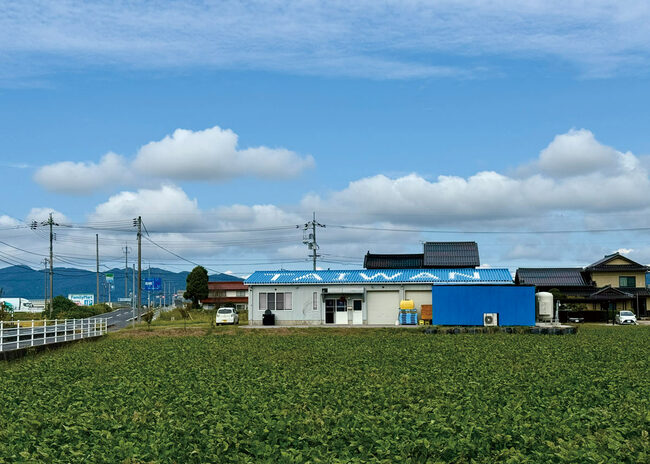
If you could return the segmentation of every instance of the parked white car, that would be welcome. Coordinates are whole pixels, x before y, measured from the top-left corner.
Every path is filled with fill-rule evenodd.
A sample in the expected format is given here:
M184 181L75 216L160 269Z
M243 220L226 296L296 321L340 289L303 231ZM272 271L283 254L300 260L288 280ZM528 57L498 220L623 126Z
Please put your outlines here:
M222 307L217 310L216 317L216 325L225 324L239 324L239 316L236 311L234 307Z
M616 313L615 320L616 324L637 324L637 320L635 314L631 311L620 311L617 315Z

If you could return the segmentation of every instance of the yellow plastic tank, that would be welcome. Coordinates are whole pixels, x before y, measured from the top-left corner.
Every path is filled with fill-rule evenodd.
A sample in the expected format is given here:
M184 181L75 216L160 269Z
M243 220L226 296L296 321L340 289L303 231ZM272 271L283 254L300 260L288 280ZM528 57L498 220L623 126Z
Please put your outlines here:
M403 310L411 310L415 309L414 302L413 300L401 300L400 305L400 309Z

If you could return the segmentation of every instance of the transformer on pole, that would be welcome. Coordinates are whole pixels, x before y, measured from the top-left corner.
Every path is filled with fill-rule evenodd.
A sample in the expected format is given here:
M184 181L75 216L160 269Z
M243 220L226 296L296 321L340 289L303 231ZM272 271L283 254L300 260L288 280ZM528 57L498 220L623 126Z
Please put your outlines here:
M321 256L317 253L318 247L319 249L316 239L316 226L325 228L325 225L318 223L315 218L315 213L314 211L312 220L304 224L303 231L303 244L307 245L308 249L312 251L313 270L317 270L317 258Z

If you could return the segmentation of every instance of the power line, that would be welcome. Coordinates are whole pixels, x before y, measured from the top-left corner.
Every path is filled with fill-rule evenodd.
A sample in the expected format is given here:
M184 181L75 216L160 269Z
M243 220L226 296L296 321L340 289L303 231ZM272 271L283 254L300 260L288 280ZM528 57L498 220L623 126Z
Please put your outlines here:
M151 233L172 233L195 234L215 234L238 233L263 232L276 231L299 229L302 226L298 225L287 225L285 226L274 226L258 228L225 229L205 230L184 231L162 230L158 230L152 229Z
M197 263L181 256L174 252L153 241L150 237L146 236L145 238L151 243L157 247L175 256L180 259L196 266L200 266L201 265ZM215 269L205 268L213 272L219 273L223 273L221 271L213 270Z
M29 251L19 247L17 247L3 241L0 241L0 244L2 244L6 246L29 254L34 255L41 257L43 257L47 256L46 254L42 254Z
M491 231L481 230L452 230L430 229L410 229L383 227L357 226L343 225L330 225L328 227L333 228L357 230L415 233L457 234L478 234L523 235L556 234L589 233L606 233L621 232L644 231L650 231L650 227L619 228L617 229L577 229L555 230L516 231L514 230L495 230Z

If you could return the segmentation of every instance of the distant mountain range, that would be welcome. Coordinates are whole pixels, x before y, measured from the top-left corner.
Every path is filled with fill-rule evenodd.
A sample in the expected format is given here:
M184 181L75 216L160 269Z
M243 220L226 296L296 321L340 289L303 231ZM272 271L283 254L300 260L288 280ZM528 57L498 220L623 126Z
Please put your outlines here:
M21 297L29 299L44 299L45 283L49 284L49 273L43 270L35 270L26 266L11 266L0 269L0 287L3 297ZM96 272L74 268L54 267L54 295L60 295L67 296L72 293L96 294ZM177 273L158 268L151 268L142 270L142 279L151 278L161 278L167 293L185 289L187 276L190 272L185 271ZM112 302L124 296L125 270L117 268L100 273L100 301L108 301L108 288L104 275L111 272L114 276L114 283L110 291ZM226 274L209 275L209 281L243 281L241 278ZM131 294L133 283L133 271L129 268L127 276L127 293ZM143 281L143 300L147 300L147 293L144 289ZM161 294L162 290L151 294Z

